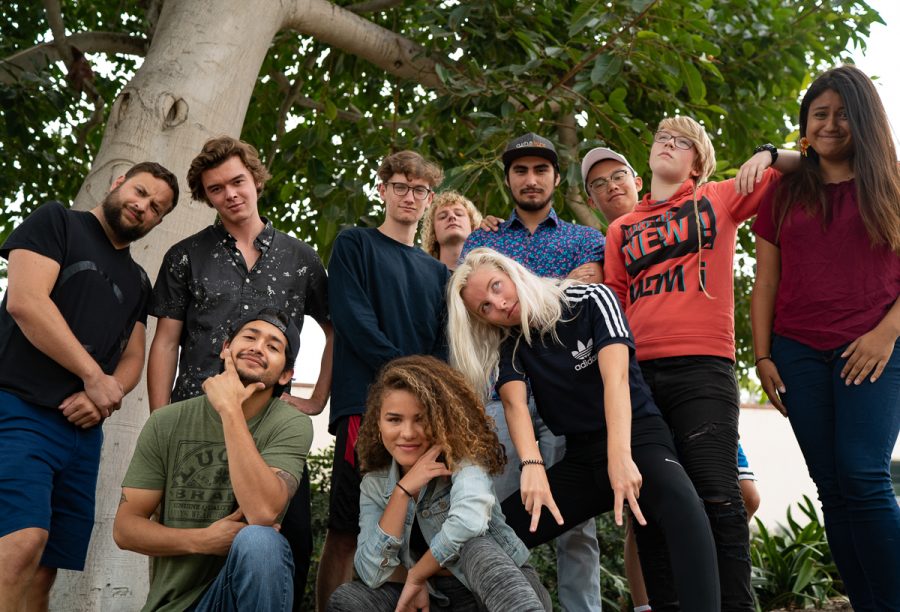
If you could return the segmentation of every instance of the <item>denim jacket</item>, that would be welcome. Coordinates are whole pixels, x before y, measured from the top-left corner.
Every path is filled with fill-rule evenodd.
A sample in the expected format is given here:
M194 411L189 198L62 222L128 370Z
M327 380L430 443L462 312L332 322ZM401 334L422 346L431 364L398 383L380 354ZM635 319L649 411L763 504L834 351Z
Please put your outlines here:
M470 587L458 564L460 549L469 539L487 534L503 549L518 566L525 565L529 555L527 548L506 523L489 476L480 466L465 462L449 477L434 478L420 491L415 504L409 502L402 537L397 538L385 533L378 524L400 477L399 468L395 461L389 469L365 474L361 484L360 511L360 530L354 564L358 575L368 587L377 588L387 580L399 564L411 569L415 562L410 555L409 542L414 515L435 559L469 589Z

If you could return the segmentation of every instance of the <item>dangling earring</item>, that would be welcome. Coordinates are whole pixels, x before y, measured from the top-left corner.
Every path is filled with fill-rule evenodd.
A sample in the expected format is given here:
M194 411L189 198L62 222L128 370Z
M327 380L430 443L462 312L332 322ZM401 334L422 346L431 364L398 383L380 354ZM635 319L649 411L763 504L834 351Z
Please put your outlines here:
M799 146L800 152L803 157L808 157L808 150L810 146L808 139L804 135L799 141Z

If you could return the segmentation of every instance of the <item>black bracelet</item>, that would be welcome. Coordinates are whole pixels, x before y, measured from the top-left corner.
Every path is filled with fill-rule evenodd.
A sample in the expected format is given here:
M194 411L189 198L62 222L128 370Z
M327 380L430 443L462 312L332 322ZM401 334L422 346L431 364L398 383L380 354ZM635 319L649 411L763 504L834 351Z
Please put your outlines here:
M396 487L397 487L411 499L413 498L413 495L407 490L398 482L397 484L396 482Z
M755 360L755 366L758 367L759 363L762 361L766 360L773 361L771 355L767 355L759 357Z
M542 459L526 459L521 461L519 467L520 471L527 465L537 465L544 466L545 464Z
M774 145L770 143L766 143L758 146L754 149L754 154L759 153L764 151L768 151L771 156L771 162L773 165L777 161L778 155L778 149Z

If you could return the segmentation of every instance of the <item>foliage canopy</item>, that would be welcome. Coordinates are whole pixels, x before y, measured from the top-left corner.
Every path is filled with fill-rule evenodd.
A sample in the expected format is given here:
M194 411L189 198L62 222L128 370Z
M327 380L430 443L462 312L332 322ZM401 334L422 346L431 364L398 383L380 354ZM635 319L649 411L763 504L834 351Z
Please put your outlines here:
M647 153L655 126L662 116L685 113L703 122L714 139L719 161L716 179L731 176L757 143L791 141L799 95L817 71L846 59L848 44L862 44L879 17L864 1L712 0L575 0L442 2L371 0L345 8L417 44L435 67L416 82L393 76L363 59L291 30L282 30L274 38L255 86L241 136L259 147L273 175L261 205L277 226L313 243L326 260L336 233L347 224L374 223L381 211L371 196L374 170L386 151L412 147L442 163L448 175L443 187L462 190L484 211L505 217L511 206L498 157L509 137L532 129L560 143L563 179L555 204L562 216L603 227L602 219L582 205L579 158L587 149L603 144L624 153L647 178ZM21 218L46 199L72 200L100 145L101 128L112 102L140 64L134 50L153 44L161 0L144 0L136 4L107 0L69 0L58 5L71 43L81 34L86 50L105 49L104 56L92 55L94 99L76 90L63 62L38 62L24 69L0 62L0 195L5 203L0 216L0 241ZM44 4L12 0L0 12L0 58L8 58L52 39ZM749 278L752 244L745 230L740 239L736 293L739 357L743 378L752 360L749 338ZM101 45L89 35L100 32L119 35L120 48L108 41ZM204 19L215 19L212 2L197 2L197 10L210 12Z

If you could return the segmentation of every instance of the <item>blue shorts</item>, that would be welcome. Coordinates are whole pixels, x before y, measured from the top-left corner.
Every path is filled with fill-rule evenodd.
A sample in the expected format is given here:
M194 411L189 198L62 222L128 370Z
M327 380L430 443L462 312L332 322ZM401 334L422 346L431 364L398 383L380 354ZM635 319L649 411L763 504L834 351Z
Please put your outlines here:
M94 500L103 435L101 425L85 429L71 425L59 410L30 404L7 392L0 391L0 537L27 528L38 528L48 531L49 535L40 563L44 567L83 570L94 519Z
M739 442L737 453L738 479L741 480L757 480L755 474L750 467L748 460L741 445Z

